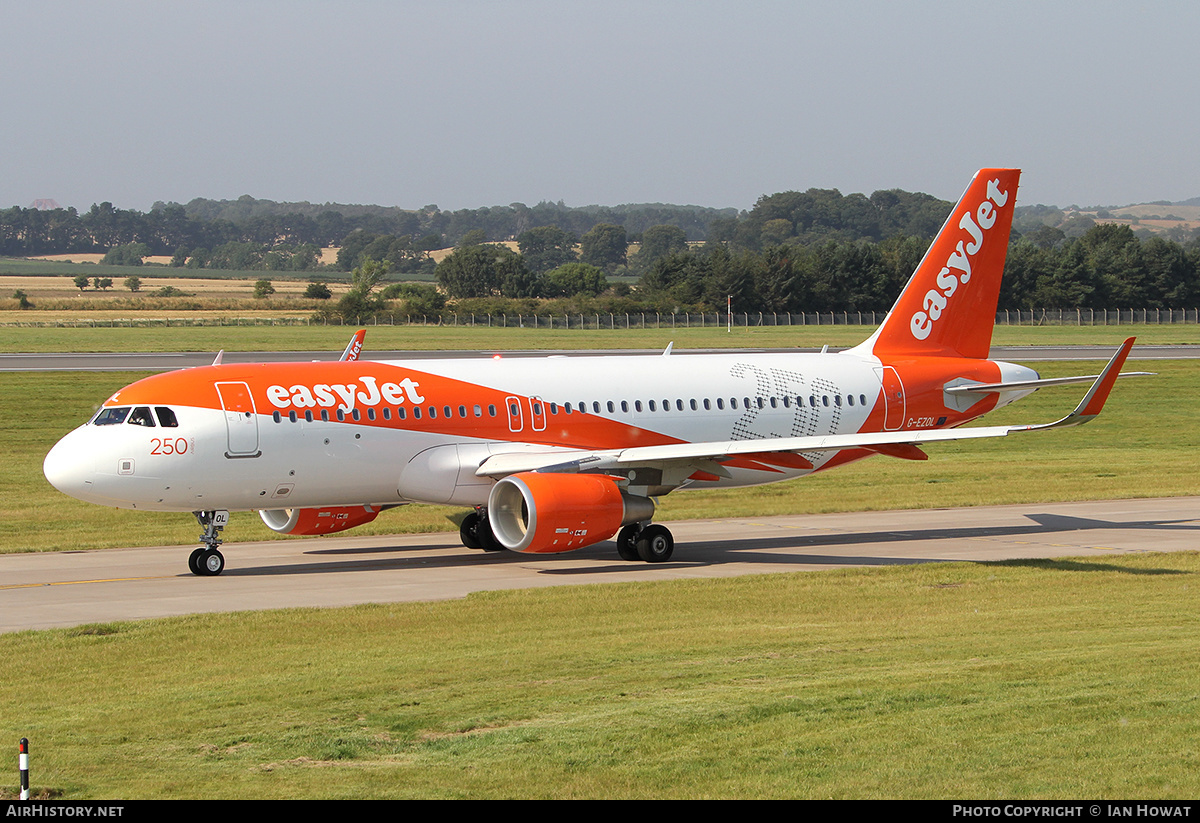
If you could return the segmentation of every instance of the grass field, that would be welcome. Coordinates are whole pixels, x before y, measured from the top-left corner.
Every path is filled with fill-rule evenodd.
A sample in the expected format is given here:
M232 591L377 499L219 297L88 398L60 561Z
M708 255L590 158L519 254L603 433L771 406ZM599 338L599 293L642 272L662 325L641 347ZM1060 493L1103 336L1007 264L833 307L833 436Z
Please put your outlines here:
M1158 377L1130 378L1118 383L1102 417L1086 427L1064 431L1012 436L999 440L950 443L929 447L930 460L917 462L878 457L809 478L751 489L678 493L662 498L657 517L664 520L714 516L762 516L777 514L1200 494L1200 474L1195 469L1195 433L1200 430L1200 361L1139 361L1136 369L1158 372ZM53 442L88 418L102 400L141 375L134 373L0 373L0 438L9 456L8 470L0 475L0 552L101 548L119 545L173 545L196 541L197 527L191 515L150 513L104 508L73 500L52 489L41 474L41 461ZM1050 422L1070 409L1085 389L1079 387L1046 390L985 418L986 423ZM386 512L356 534L445 531L453 527L446 518L462 509L411 505ZM282 538L266 528L254 513L234 513L224 536L231 541ZM1092 363L1038 363L1038 370L1045 376L1085 373Z
M101 798L1193 798L1200 794L1200 641L1200 555L1185 553L1071 560L941 564L693 581L494 592L448 602L203 616L0 636L9 676L0 681L0 737L31 739L34 793L64 799Z

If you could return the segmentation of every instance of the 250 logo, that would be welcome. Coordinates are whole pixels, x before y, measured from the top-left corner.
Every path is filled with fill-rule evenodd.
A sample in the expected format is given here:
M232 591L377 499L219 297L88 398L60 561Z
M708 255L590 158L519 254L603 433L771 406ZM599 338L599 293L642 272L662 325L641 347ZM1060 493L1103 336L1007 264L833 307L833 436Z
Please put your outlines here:
M181 437L176 439L164 438L152 438L150 442L151 446L150 455L180 455L185 454L188 450L189 445L187 439Z

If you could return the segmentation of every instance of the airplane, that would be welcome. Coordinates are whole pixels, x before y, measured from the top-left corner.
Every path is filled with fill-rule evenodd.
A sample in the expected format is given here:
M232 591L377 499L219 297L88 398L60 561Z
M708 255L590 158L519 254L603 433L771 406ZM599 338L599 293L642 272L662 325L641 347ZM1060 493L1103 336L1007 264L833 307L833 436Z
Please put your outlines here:
M672 533L653 519L659 497L678 490L749 486L797 478L874 455L925 460L924 444L1056 429L1087 423L1099 414L1134 343L1128 338L1100 374L1044 380L1029 367L987 359L1021 170L978 170L882 324L862 344L840 353L722 353L609 356L378 361L360 360L364 331L359 329L338 361L235 365L221 363L150 376L112 394L88 422L61 438L44 459L44 475L56 489L87 502L130 509L193 513L204 531L188 562L193 575L218 576L226 566L219 548L230 511L257 511L271 530L292 535L327 535L371 522L385 509L411 503L449 504L469 509L459 528L467 548L548 554L572 551L614 538L620 558L658 563L673 557ZM964 428L964 424L1046 386L1089 381L1093 384L1074 410L1054 423Z

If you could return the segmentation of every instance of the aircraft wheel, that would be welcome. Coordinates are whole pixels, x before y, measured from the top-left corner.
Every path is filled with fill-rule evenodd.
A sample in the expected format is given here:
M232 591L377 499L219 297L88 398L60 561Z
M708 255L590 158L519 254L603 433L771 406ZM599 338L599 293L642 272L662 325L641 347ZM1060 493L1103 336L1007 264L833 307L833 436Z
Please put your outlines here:
M478 511L473 511L467 515L460 527L460 537L465 547L491 552L503 550L503 546L497 541L485 516Z
M618 553L621 559L628 561L637 561L641 559L637 549L636 540L638 533L638 528L637 524L630 524L621 529L617 536L616 540Z
M206 576L216 576L221 574L224 569L225 561L223 556L217 549L206 549L202 553L197 563L201 575Z
M470 549L482 549L482 543L479 538L478 531L482 519L478 512L473 511L467 515L460 525L460 538L464 546Z
M643 529L636 544L638 554L643 561L654 563L665 562L670 559L673 552L673 538L669 530L664 526L653 524Z
M203 575L204 573L201 567L201 558L206 550L203 546L194 550L189 557L188 566L192 574L199 576Z

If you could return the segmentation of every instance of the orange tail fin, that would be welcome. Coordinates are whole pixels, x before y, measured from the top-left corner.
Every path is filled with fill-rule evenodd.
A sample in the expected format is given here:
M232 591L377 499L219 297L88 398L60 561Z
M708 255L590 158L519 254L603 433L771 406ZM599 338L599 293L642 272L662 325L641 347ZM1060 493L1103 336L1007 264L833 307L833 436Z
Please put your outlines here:
M884 360L902 356L951 356L984 359L988 356L1021 170L1017 169L980 169L971 182L910 279L882 325L862 347Z

